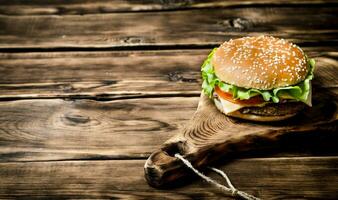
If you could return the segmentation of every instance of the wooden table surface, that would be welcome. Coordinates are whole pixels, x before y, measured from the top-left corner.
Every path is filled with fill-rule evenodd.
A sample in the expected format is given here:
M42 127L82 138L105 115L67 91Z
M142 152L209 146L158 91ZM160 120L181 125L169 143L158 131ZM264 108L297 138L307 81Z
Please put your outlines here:
M221 1L186 0L182 1L170 0L161 1L115 0L62 0L56 1L34 0L0 0L0 198L97 198L128 199L216 199L229 198L196 177L181 187L160 190L149 187L144 178L143 166L149 154L179 130L191 117L197 106L201 86L200 66L210 50L225 40L250 35L268 34L285 38L300 45L308 55L317 61L316 73L325 75L315 79L314 83L338 95L338 1L320 0L269 0L246 1L227 0ZM227 172L234 184L239 189L265 199L338 199L338 134L311 133L291 136L288 140L281 140L268 150L245 153L218 167Z

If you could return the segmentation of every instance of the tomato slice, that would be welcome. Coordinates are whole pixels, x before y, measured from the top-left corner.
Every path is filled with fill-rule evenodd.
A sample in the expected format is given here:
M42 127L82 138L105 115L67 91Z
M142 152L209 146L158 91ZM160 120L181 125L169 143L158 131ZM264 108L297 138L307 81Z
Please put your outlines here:
M234 99L232 94L230 93L225 92L221 90L217 85L215 88L215 92L219 95L218 96L225 100L229 101L236 104L249 105L260 104L265 102L263 98L259 95L249 98L251 99L244 100Z

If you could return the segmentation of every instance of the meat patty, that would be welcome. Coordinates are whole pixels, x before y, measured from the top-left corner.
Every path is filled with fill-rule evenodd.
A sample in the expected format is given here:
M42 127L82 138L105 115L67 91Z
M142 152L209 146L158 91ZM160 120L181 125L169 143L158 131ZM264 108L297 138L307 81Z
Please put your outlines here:
M301 102L288 102L284 103L270 103L262 107L246 107L239 110L241 113L246 114L251 114L265 116L280 116L297 113L305 108L305 104Z

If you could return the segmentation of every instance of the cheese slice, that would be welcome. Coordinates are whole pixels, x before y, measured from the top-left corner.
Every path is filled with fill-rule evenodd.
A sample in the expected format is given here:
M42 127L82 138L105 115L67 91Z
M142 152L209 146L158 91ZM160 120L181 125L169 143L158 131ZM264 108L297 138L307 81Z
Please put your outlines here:
M237 104L231 102L223 99L221 98L217 98L219 99L215 99L215 101L214 101L217 107L226 114L233 112L234 112L241 109L241 108L248 107L260 107L264 106L270 102L264 102L260 104L253 105L249 105Z
M229 101L225 100L221 98L219 98L221 103L222 109L223 107L223 112L226 114L236 111L246 106L243 105L237 104L236 104Z

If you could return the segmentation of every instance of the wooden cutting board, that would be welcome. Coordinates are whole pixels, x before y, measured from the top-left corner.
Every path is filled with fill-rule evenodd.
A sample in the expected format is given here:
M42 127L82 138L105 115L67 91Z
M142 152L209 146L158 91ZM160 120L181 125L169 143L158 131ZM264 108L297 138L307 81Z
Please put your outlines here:
M163 144L161 148L153 152L145 163L145 177L150 186L157 187L164 187L166 186L189 173L181 161L174 157L175 153L179 153L192 163L194 167L201 169L219 160L226 158L226 156L237 152L252 151L263 148L265 144L278 140L283 134L298 134L304 132L320 131L333 132L337 131L338 117L336 95L330 93L322 88L316 90L314 87L313 107L307 108L298 115L285 121L264 123L257 123L228 117L218 111L211 100L203 94L201 94L197 110L185 127L174 136Z

